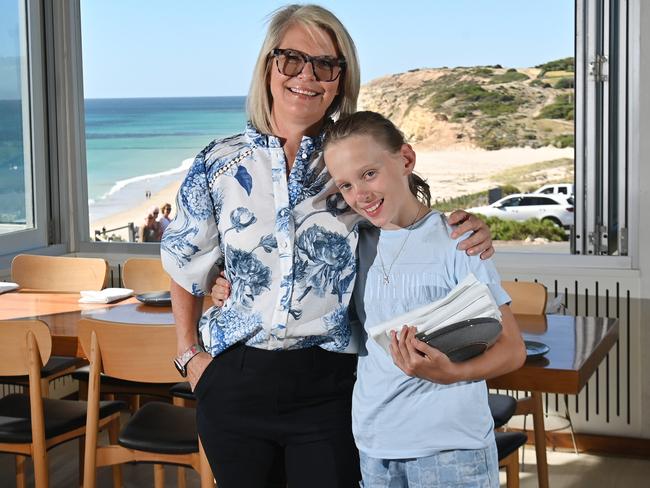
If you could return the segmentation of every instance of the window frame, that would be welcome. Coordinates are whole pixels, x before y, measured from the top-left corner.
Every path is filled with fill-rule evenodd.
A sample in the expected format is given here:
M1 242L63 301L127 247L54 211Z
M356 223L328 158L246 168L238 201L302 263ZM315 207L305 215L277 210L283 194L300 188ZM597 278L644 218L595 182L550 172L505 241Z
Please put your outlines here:
M25 50L25 59L21 67L22 96L28 96L27 111L23 110L23 138L28 135L25 158L25 174L29 173L31 198L27 211L33 213L33 227L15 231L0 235L0 269L4 268L14 255L22 251L42 249L48 245L48 234L49 216L47 150L46 136L47 132L44 85L45 81L43 51L43 35L40 2L35 0L25 0L20 2L21 17L24 22L19 31L21 36L20 43Z
M45 95L39 90L32 90L32 132L44 137L33 137L34 160L43 163L34 169L35 174L43 175L44 183L38 187L36 209L39 219L51 212L50 245L47 249L38 248L39 243L25 245L24 239L6 248L4 236L0 236L3 254L0 258L0 270L12 253L33 249L48 253L79 252L105 255L134 254L155 254L159 252L158 244L92 242L90 238L88 219L85 144L83 81L81 66L81 37L80 0L68 2L44 2L40 0L26 0L33 21L39 20L38 29L31 21L30 38L30 58L32 87L47 87L49 101L47 121L45 117ZM616 109L618 120L614 157L623 162L624 176L618 179L624 189L616 195L620 221L628 232L618 238L620 248L627 246L627 255L617 256L515 252L497 252L497 263L507 266L530 267L532 261L537 266L555 266L581 268L628 269L637 267L639 262L638 236L640 194L635 175L639 174L639 135L640 109L639 105L640 47L640 0L576 0L576 131L575 136L576 160L595 160L594 152L583 151L586 133L595 134L595 128L584 123L578 113L595 96L578 89L578 82L584 83L588 68L587 53L582 46L594 27L581 22L586 7L592 8L597 3L620 6L622 15L615 19L622 41L617 48L621 61L617 79L625 88L625 93ZM584 189L594 189L588 181L576 179L575 202L586 202ZM583 211L583 217L575 226L581 230L592 228L597 220L594 211L587 216ZM41 46L44 36L49 47L47 51L47 74ZM58 42L70 49L50 48ZM41 22L41 11L45 11L45 22ZM45 181L49 177L52 181L49 188ZM48 156L48 144L52 146Z

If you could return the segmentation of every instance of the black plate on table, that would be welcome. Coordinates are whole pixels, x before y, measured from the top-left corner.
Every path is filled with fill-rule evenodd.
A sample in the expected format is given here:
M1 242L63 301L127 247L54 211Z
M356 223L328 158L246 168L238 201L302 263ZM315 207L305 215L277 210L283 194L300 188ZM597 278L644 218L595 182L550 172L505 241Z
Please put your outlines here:
M416 335L417 338L438 349L445 354L454 362L461 362L481 354L496 341L503 328L497 319L481 317L450 324L430 334L422 333Z
M171 306L171 297L169 291L159 291L157 292L151 292L147 293L137 294L136 297L139 301L147 305L156 306Z
M543 356L550 351L550 347L543 343L535 341L525 340L525 345L528 358L535 358Z

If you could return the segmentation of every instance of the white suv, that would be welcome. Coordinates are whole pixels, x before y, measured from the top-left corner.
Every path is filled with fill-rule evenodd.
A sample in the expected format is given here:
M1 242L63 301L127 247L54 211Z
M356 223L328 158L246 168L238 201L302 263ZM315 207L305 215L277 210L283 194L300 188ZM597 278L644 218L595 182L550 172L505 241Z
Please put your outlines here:
M489 205L467 209L468 212L479 213L489 217L496 217L507 220L523 221L531 218L535 218L545 221L549 221L561 227L568 228L574 223L574 202L572 197L565 197L561 195L533 194L511 194Z
M555 195L574 196L574 184L547 184L534 191L533 193L538 194L550 194Z

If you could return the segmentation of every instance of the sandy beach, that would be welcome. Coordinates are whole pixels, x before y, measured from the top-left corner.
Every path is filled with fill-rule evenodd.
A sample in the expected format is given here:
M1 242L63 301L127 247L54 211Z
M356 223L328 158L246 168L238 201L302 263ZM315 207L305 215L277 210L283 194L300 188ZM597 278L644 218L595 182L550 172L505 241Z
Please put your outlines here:
M482 191L494 186L493 176L506 170L535 163L563 158L573 158L573 148L511 148L494 151L488 151L477 149L452 149L441 151L434 151L414 146L417 156L416 171L430 182L433 197L442 199ZM93 236L96 229L113 229L124 226L131 222L138 226L142 225L149 208L154 205L160 207L166 202L171 203L173 208L172 215L174 215L176 194L185 173L178 173L172 182L153 192L150 198L145 198L146 185L152 186L144 180L141 184L137 180L130 185L128 206L91 223L90 231ZM107 233L118 235L124 239L127 235L126 229Z

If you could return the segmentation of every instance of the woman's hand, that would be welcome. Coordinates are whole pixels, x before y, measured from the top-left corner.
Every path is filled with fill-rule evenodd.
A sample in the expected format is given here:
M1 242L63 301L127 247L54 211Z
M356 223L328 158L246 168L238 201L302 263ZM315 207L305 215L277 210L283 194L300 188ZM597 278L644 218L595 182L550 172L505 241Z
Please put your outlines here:
M211 295L213 303L218 307L222 307L223 305L230 295L230 283L226 280L224 271L222 271L219 276L216 280L211 290Z
M194 392L197 383L205 370L210 363L213 359L211 355L206 352L202 352L195 355L190 361L187 365L187 379L190 384L192 392Z
M458 250L464 250L470 255L480 255L480 259L489 259L495 252L492 242L490 230L486 223L474 215L462 210L455 210L448 218L449 225L456 226L451 235L453 239L457 238L468 232L473 231L469 237L458 244Z
M457 366L443 353L415 337L417 332L416 328L404 325L398 336L396 332L391 332L392 337L390 347L392 357L394 362L405 374L441 384L450 384L459 381Z

